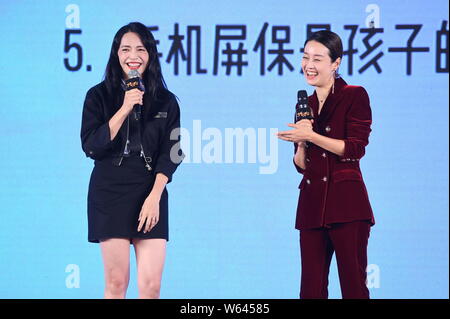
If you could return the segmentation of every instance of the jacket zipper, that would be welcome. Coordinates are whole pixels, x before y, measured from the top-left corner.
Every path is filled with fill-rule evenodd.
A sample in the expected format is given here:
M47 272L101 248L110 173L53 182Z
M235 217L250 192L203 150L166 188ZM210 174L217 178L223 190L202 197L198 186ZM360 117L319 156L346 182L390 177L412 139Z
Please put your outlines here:
M151 162L151 158L149 156L148 159L145 155L143 148L142 143L140 143L141 151L141 152L140 156L143 157L146 164L145 166L149 172L150 171L152 170L152 168L149 163Z
M123 160L124 155L127 150L129 142L129 114L127 117L127 127L126 142L124 148L122 152L122 154L119 160L118 166L120 166Z
M152 166L151 168L150 164L152 160L151 157L146 157L142 143L142 136L141 127L141 123L139 123L138 126L139 133L140 139L140 150L141 148L140 156L143 157L143 158L145 162L145 166L149 172L150 171L152 170Z
M124 155L126 152L128 147L129 141L129 114L127 117L127 130L126 141L125 146L119 161L118 166L120 166L123 160ZM151 157L146 157L143 147L142 142L140 144L141 153L140 151L140 156L143 157L144 160L146 165L145 166L149 172L153 169L152 168L150 165L151 161ZM139 130L139 136L140 134L140 128Z

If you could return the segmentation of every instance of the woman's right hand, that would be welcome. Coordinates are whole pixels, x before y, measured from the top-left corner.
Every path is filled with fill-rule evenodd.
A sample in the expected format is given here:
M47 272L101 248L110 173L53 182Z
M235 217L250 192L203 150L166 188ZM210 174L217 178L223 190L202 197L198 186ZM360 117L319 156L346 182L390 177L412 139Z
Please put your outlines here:
M132 108L133 110L134 105L138 104L143 105L143 98L144 92L136 88L125 92L124 100L122 106L127 112L131 112Z

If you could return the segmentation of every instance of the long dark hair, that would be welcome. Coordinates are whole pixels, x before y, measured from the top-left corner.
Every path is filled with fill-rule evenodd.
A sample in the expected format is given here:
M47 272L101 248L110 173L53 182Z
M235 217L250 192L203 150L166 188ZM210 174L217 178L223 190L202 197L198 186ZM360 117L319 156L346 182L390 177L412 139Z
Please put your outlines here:
M143 80L146 90L150 95L152 99L157 99L158 94L161 91L166 91L167 87L162 74L155 40L152 34L143 23L136 22L132 22L120 28L115 35L112 43L109 60L106 67L104 78L107 89L110 94L120 87L123 76L123 71L119 63L118 52L122 37L125 33L132 32L137 34L145 47L149 55L149 61L146 69L143 75Z

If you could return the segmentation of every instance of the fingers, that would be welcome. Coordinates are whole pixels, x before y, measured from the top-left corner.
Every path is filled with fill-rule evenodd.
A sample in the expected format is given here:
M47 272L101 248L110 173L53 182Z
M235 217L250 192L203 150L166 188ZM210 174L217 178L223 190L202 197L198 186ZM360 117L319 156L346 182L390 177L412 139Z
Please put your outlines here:
M142 229L144 234L148 232L157 224L158 220L156 217L144 217L139 220L140 222L137 230L139 233Z
M130 96L131 99L134 104L143 104L143 97L144 93L141 91L137 89L133 89L137 91L131 93Z
M149 216L146 220L145 226L144 229L144 234L148 232L157 224L159 220L158 217L154 216Z
M300 124L296 124L295 129L299 130L303 132L307 132L308 131L313 130L313 126L309 123L304 123L306 122Z
M293 138L292 133L292 131L280 131L282 132L278 132L277 135L278 138L286 141L293 141L292 136Z
M314 128L309 120L301 120L294 124L292 123L287 124L287 126L292 128L295 129L306 129L311 130Z
M149 232L159 221L159 217L157 216L144 216L143 218L142 213L141 213L138 220L139 222L139 224L137 230L139 233L142 229L144 233L145 233Z
M314 121L313 119L309 120L307 119L303 119L301 120L296 122L295 124L298 125L304 125L313 126L311 125L315 122Z
M143 100L144 92L143 92L138 89L133 89L129 91L128 90L125 94L126 103L132 106L136 104L144 105L143 104Z
M139 220L138 218L139 224L137 230L139 232L141 231L142 227L144 224L147 218L145 217L144 219L142 216L142 210L139 216Z
M157 216L154 216L147 218L147 221L146 226L144 230L144 233L148 232L157 224L159 220Z
M292 132L290 131L281 131L277 133L277 135L278 137L283 139L284 138L288 138L292 136Z
M291 138L290 138L283 136L278 136L279 139L286 141L291 141Z

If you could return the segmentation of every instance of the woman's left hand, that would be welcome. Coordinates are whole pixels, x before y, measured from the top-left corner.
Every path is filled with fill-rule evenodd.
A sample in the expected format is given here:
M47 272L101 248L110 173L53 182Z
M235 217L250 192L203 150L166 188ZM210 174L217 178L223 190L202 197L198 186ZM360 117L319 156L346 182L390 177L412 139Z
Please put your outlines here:
M277 134L278 138L283 139L281 140L289 141L297 143L308 141L310 140L313 133L312 124L311 120L304 119L294 124L290 123L286 126L292 127L292 130L284 131L279 131Z
M144 233L148 232L158 223L159 219L159 207L160 197L151 192L144 202L143 206L142 206L138 221L139 221L138 232L140 232L143 228Z

